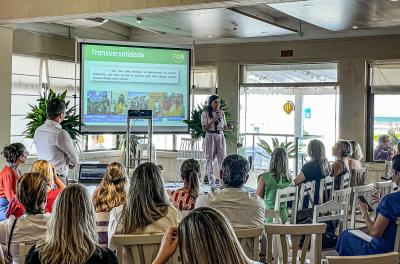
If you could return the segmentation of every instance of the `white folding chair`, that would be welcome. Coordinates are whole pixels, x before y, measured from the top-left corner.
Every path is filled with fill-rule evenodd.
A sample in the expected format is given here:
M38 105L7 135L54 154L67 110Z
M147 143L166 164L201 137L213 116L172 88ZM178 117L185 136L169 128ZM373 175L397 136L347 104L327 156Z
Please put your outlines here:
M315 181L310 182L302 183L300 187L299 195L299 199L298 210L299 210L303 209L303 205L305 197L311 197L312 202L311 200L310 202L310 198L307 206L307 208L311 208L315 202L314 199L315 185Z
M324 201L325 196L325 192L327 193L328 197L328 201L332 199L332 193L334 184L334 180L333 177L329 176L326 176L325 178L320 181L319 196L319 204L322 204Z
M399 252L400 254L400 218L397 218L396 221L397 226L395 240L394 250L395 252Z
M304 264L306 261L307 252L311 242L310 252L311 254L309 263L320 264L322 256L322 236L324 233L326 228L326 224L308 224L294 225L272 224L264 224L267 240L267 263L290 263L294 264L299 263ZM275 252L273 252L273 244L277 244ZM303 240L303 245L300 247L301 240ZM289 262L289 258L291 255L291 262ZM289 244L289 239L291 242L291 247ZM274 255L277 251L278 256Z
M262 226L263 227L250 228L234 229L235 234L240 243L243 250L249 259L256 261L260 260L259 259L260 243L260 237L262 236L264 227Z
M393 189L393 182L391 181L386 181L382 182L377 182L375 183L376 191L375 195L381 199L382 198L387 194L391 193Z
M314 224L334 220L339 220L341 224L340 223L340 227L339 231L340 233L345 229L347 228L348 212L348 203L344 202L339 202L332 200L327 202L320 205L316 205L314 208L313 221Z
M156 256L162 240L164 234L146 234L144 235L113 235L112 240L116 248L116 253L118 260L119 264L151 264ZM178 253L176 252L173 256L167 263L170 264L178 264Z
M99 237L99 243L106 246L108 242L108 228L110 216L110 212L98 212L100 213L95 213L96 231L98 233Z
M274 210L279 212L281 207L281 203L286 203L291 201L292 203L290 218L289 222L292 224L296 223L297 210L298 202L298 188L297 186L295 187L287 187L283 189L278 189L276 195L275 205L275 209Z
M344 189L350 187L350 175L351 174L347 173L343 175L342 174L340 185L340 189Z
M399 262L399 253L395 252L389 252L389 253L360 256L326 256L328 264L354 264L358 263L367 264L379 264L383 263L388 264L398 264Z
M374 189L374 184L370 184L362 186L357 186L353 187L352 203L351 212L351 219L350 228L353 229L355 228L356 216L357 210L358 198L359 196L363 196L370 205L372 205L372 197Z
M337 202L346 202L349 206L351 203L351 197L352 189L353 188L349 187L341 190L334 190L332 193L332 200L336 201Z

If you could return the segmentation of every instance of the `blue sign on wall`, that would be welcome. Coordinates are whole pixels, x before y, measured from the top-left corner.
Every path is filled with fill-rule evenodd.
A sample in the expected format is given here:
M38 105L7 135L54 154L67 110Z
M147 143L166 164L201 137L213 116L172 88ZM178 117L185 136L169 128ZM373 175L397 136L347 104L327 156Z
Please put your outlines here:
M304 111L304 118L310 119L311 117L311 109L309 108L305 108Z

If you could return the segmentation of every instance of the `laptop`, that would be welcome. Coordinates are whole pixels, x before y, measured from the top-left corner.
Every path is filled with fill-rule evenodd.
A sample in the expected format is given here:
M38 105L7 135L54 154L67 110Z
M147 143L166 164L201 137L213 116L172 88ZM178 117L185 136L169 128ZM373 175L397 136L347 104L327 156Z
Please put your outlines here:
M104 175L108 164L81 164L80 167L79 172L79 176L78 181L81 183L100 183L103 178Z

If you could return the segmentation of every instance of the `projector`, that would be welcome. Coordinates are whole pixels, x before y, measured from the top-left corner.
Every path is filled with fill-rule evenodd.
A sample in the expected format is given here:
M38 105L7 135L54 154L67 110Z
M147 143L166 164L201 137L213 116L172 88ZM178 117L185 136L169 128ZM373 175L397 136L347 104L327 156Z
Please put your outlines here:
M128 110L128 117L143 118L152 118L152 110Z

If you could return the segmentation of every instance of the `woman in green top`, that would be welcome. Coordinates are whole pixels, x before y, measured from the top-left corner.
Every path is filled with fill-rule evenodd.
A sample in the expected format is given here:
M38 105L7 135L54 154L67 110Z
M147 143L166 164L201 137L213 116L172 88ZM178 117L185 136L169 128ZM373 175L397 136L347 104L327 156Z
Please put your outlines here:
M288 173L288 156L284 148L275 148L271 156L270 167L269 171L265 173L260 175L256 192L258 196L264 199L265 205L265 210L274 210L277 190L285 188L289 186L293 186L293 183ZM288 216L288 212L286 203L282 203L280 209L280 216L282 223L286 223ZM272 223L272 218L266 218L266 223Z

